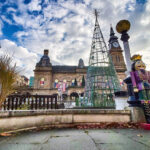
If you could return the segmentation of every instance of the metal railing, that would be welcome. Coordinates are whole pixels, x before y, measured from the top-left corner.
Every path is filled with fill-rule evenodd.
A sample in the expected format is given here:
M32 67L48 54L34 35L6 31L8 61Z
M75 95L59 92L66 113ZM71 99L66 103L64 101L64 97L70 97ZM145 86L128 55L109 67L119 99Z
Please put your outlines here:
M57 95L10 95L12 96L8 96L4 102L2 106L2 110L31 110L48 109L59 109L60 106L58 105L57 100Z

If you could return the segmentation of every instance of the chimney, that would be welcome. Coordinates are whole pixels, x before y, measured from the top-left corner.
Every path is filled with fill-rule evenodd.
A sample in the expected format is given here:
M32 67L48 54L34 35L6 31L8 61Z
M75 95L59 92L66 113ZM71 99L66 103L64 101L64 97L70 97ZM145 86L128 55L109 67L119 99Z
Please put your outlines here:
M44 55L47 56L48 56L49 50L47 49L44 50Z

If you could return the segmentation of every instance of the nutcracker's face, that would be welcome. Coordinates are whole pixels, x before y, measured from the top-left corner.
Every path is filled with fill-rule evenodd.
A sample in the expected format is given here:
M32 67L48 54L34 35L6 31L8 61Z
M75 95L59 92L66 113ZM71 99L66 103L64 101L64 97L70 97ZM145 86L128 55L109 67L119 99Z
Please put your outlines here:
M143 61L142 60L138 60L137 62L136 60L135 66L135 70L145 70L146 67Z

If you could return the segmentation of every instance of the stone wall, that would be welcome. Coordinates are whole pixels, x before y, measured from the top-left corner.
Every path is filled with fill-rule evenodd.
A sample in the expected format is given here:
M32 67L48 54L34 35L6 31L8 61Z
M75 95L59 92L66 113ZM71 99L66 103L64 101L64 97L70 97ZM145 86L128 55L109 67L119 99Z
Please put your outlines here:
M34 78L35 76L34 83L34 88L37 89L48 89L52 88L52 73L51 68L47 67L44 67L38 70L35 70L34 73ZM44 78L44 85L40 85L40 82L41 78Z
M86 80L86 73L54 73L53 76L53 81L52 86L53 86L56 79L61 82L63 82L63 80L66 80L67 81L67 85L70 86L71 86L72 82L73 79L74 81L76 77L78 85L81 85L79 83L81 82L82 84L82 80L83 74Z
M25 128L38 127L46 125L53 125L58 126L62 124L69 125L84 123L92 123L111 122L130 122L131 120L131 115L129 110L111 110L91 109L79 109L77 110L48 110L28 111L4 111L6 112L1 111L0 114L0 131L7 131Z

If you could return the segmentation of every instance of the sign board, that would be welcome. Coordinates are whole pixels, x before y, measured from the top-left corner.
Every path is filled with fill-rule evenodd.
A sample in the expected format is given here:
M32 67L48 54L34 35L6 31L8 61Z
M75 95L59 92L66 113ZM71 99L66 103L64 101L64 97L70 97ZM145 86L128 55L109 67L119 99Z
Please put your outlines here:
M144 111L145 117L148 124L150 124L150 100L145 101L147 100L143 100L142 102L141 100L142 107Z

